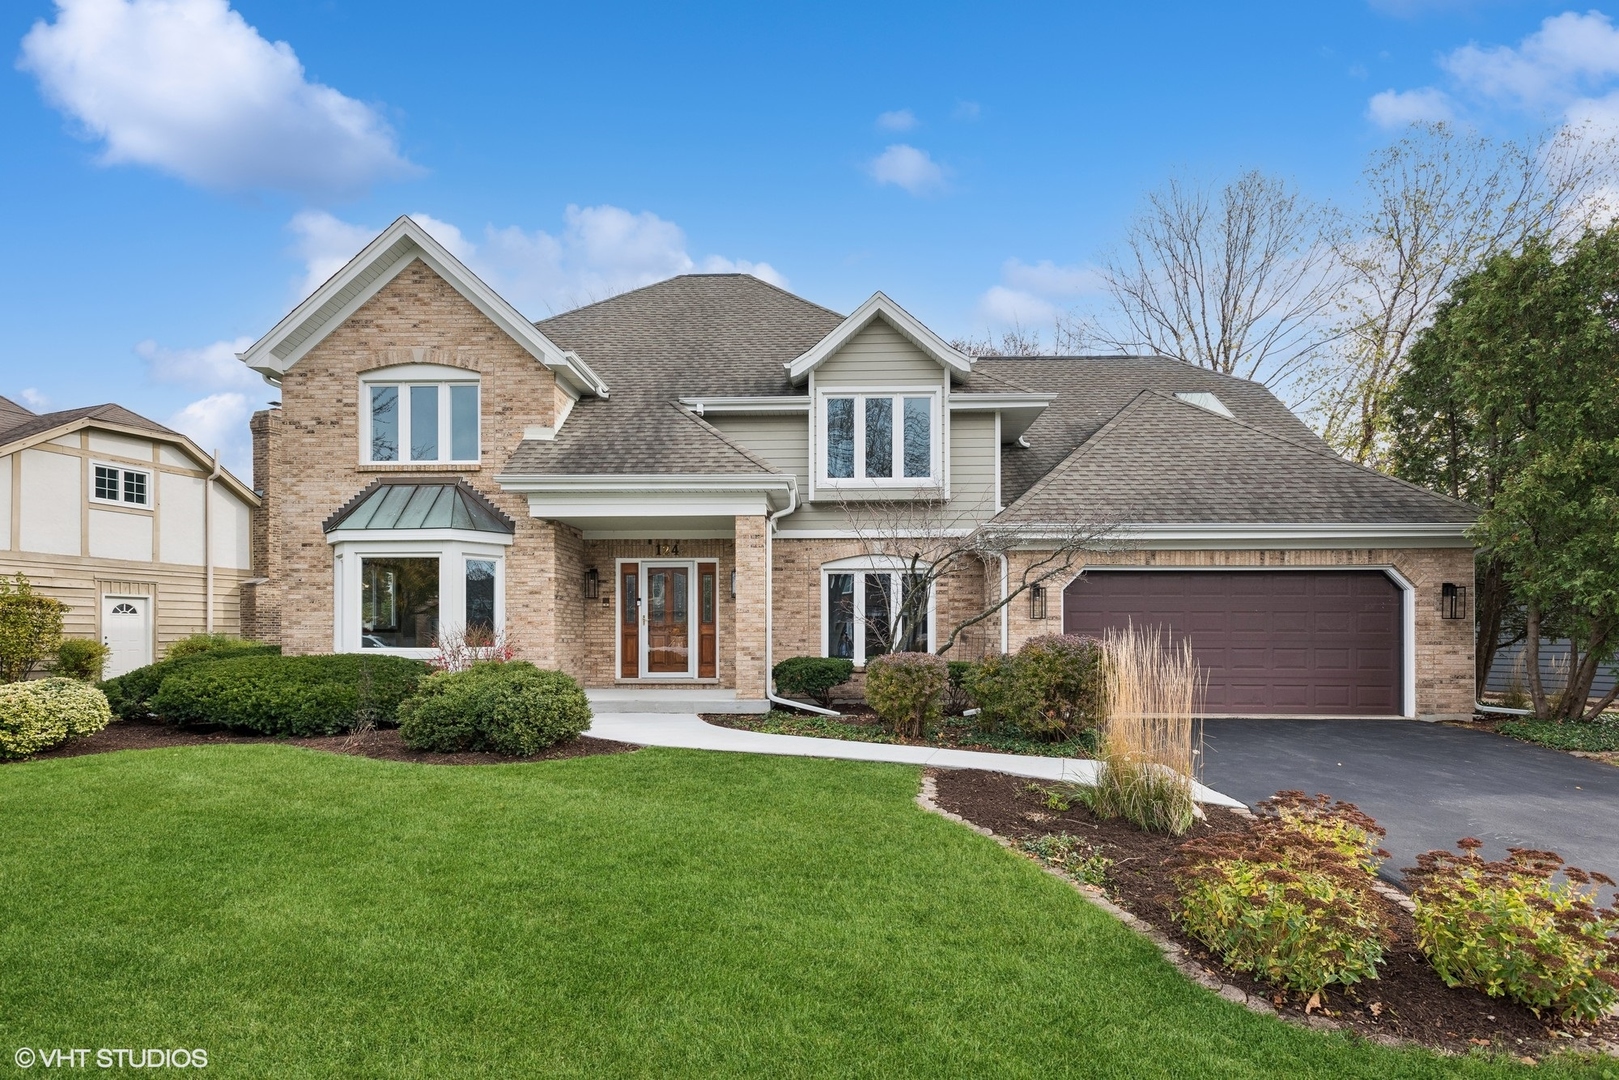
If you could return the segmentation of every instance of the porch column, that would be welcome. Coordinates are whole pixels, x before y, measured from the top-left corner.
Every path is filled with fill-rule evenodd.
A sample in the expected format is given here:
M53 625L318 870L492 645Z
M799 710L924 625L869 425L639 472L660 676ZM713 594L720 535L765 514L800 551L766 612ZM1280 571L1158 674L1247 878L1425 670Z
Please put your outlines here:
M735 516L735 564L736 574L735 625L731 630L737 698L747 700L764 700L767 689L766 652L768 587L767 564L767 518L762 515Z

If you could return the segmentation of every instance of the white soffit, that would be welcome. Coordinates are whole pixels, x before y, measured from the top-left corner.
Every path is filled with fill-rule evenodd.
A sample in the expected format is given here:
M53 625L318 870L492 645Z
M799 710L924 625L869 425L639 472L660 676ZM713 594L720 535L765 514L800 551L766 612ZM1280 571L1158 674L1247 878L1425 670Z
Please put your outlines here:
M967 375L972 369L972 359L954 348L879 290L811 349L786 365L790 379L795 384L801 384L813 370L844 346L852 338L880 316L918 348L952 373L953 378Z
M268 379L277 380L315 345L410 264L419 258L543 365L554 371L571 391L607 397L609 387L574 353L561 349L408 216L401 216L238 358Z

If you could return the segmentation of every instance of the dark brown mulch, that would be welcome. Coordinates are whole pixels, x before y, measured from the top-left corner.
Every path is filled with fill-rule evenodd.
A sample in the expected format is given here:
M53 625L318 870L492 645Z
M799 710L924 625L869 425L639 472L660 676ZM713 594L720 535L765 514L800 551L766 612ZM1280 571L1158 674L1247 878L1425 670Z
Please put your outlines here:
M404 745L397 728L383 728L360 734L301 738L280 738L232 732L228 730L204 730L175 727L154 722L116 721L100 732L73 740L33 756L32 760L175 746L221 744L275 743L386 760L439 765L479 765L520 763L619 753L640 749L637 745L602 740L584 736L547 748L534 756L523 758L480 752L454 753L428 753L411 750Z
M1230 970L1204 946L1187 936L1172 917L1175 889L1166 864L1181 843L1195 835L1248 829L1247 820L1227 810L1206 806L1207 820L1179 839L1144 832L1123 821L1096 819L1082 803L1066 811L1051 810L1028 779L981 771L936 770L937 805L1013 841L1064 832L1089 839L1112 861L1105 891L1115 902L1179 943L1191 958L1224 981L1271 1000L1284 1013L1303 1016L1307 1002L1300 995L1280 993L1246 973ZM1331 990L1322 997L1329 1016L1362 1035L1393 1037L1460 1052L1476 1047L1520 1055L1570 1048L1570 1040L1552 1033L1570 1030L1553 1020L1541 1021L1528 1008L1474 991L1447 987L1418 949L1411 915L1381 897L1398 940L1387 950L1378 980ZM1609 1018L1593 1033L1609 1041L1619 1039L1619 1022Z

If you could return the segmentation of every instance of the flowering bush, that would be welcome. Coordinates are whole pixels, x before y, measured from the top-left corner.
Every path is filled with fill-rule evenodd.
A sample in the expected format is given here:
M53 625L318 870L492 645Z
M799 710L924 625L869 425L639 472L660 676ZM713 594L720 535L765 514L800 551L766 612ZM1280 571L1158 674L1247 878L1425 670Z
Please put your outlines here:
M442 632L435 644L438 652L426 662L433 671L459 672L467 670L477 663L490 662L506 662L513 659L514 651L502 632L495 632L478 626L466 629L454 628Z
M1383 908L1361 864L1330 842L1295 829L1288 821L1275 814L1260 819L1250 831L1217 834L1189 841L1179 849L1173 872L1180 905L1176 917L1190 934L1213 949L1234 969L1248 971L1277 985L1305 993L1316 993L1329 984L1350 984L1375 977L1391 935Z
M1539 1010L1548 1008L1574 1020L1598 1019L1619 1000L1619 911L1597 907L1595 885L1615 885L1608 876L1567 867L1555 853L1511 847L1507 859L1489 862L1476 855L1481 841L1467 837L1457 843L1463 854L1438 849L1418 856L1418 867L1406 870L1412 891L1419 944L1447 985L1474 987L1493 997L1506 997ZM1561 871L1563 882L1553 880Z
M112 718L106 697L101 691L78 679L55 677L35 681L0 685L0 759L22 758L54 746L69 738L93 733L106 727Z
M1324 793L1308 798L1302 791L1284 790L1256 806L1260 814L1274 817L1293 830L1332 847L1344 856L1358 863L1368 874L1374 876L1389 852L1377 846L1387 832L1354 804L1340 801L1331 804Z
M895 734L904 737L923 737L930 726L937 723L943 716L943 696L949 681L948 664L943 658L930 653L902 652L878 657L867 664L866 699L879 716L890 724Z

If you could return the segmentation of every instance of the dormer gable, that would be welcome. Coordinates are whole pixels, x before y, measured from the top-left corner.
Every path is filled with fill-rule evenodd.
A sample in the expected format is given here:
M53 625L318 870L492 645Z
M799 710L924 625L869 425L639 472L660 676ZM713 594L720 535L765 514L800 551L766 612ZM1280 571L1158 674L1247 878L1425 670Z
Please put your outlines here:
M785 365L793 385L803 385L813 372L838 353L875 323L884 322L928 358L939 365L954 382L963 379L972 371L972 359L956 349L879 290L813 347Z
M607 397L609 386L575 353L561 349L410 217L402 215L238 358L272 384L367 301L414 262L420 260L545 367L576 395Z

